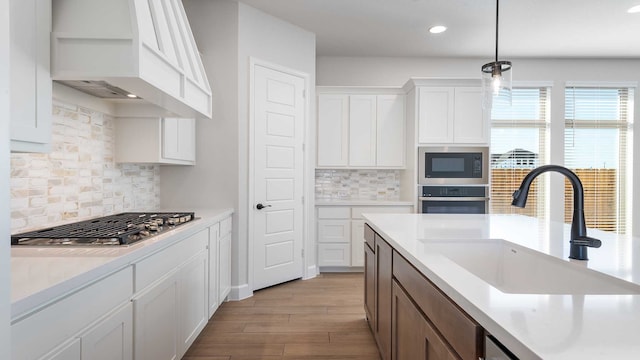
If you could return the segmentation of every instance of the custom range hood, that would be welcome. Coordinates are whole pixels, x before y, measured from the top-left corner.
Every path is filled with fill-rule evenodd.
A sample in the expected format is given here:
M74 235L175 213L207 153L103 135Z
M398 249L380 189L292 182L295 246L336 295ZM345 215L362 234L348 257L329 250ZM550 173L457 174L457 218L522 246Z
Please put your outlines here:
M212 104L211 91L181 0L53 0L53 9L51 47L51 69L53 80L92 95L108 99L122 99L134 103L143 100L180 117L212 117Z

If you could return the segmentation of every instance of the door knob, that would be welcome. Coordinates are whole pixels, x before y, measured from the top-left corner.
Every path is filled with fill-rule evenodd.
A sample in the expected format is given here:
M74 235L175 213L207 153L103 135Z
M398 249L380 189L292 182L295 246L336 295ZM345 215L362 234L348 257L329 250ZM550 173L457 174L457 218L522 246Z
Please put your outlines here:
M256 209L260 210L267 207L271 207L271 205L263 205L262 203L258 203L256 206Z

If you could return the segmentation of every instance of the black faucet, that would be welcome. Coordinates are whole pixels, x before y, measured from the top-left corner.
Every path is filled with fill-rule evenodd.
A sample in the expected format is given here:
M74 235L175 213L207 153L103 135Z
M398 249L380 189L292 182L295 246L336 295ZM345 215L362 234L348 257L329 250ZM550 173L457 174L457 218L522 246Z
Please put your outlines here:
M583 207L584 201L584 195L582 183L575 173L564 167L556 165L545 165L534 169L525 176L519 188L513 194L513 198L512 205L522 208L525 207L530 186L533 180L539 175L548 171L554 171L562 174L567 177L572 184L574 201L571 229L570 251L569 258L580 260L588 260L587 253L587 247L599 248L601 245L601 241L587 236Z

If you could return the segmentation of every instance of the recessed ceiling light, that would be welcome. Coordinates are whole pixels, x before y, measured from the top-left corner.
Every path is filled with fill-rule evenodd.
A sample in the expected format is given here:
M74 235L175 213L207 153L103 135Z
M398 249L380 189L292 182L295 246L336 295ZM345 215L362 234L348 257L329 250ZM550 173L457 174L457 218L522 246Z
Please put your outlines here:
M637 5L632 7L627 10L628 13L640 13L640 5Z
M429 28L429 32L433 34L437 34L445 32L447 30L447 26L437 25Z

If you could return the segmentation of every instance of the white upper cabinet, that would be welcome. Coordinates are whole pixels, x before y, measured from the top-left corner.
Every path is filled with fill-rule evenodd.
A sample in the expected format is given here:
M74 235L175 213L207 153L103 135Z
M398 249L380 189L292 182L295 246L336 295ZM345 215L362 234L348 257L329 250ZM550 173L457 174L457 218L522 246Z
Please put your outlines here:
M376 165L382 167L405 167L405 161L405 95L377 95L377 104Z
M317 154L317 165L320 167L343 167L348 165L348 150L349 141L348 137L349 127L349 96L341 94L323 94L318 96Z
M355 90L350 93L322 93L318 97L317 167L322 168L403 168L405 164L405 96L401 94L391 94L359 93Z
M349 146L349 166L376 166L376 158L376 99L376 95L351 95L349 98L349 134L348 138Z
M116 118L115 135L115 161L119 163L148 163L178 165L195 165L195 128L196 124L195 119L187 118L134 117L132 118Z
M423 80L415 83L415 94L417 102L417 140L419 144L435 145L440 144L489 144L489 119L488 112L483 111L482 104L480 82L475 80L450 80L438 79L436 80Z
M137 0L53 0L52 65L53 79L90 94L110 98L121 90L135 95L147 101L181 117L212 117L212 94L181 0L159 0L155 1Z
M10 0L10 31L11 35L10 58L11 73L10 77L11 95L11 150L21 152L50 152L52 112L52 83L50 73L50 46L51 16L51 0Z

